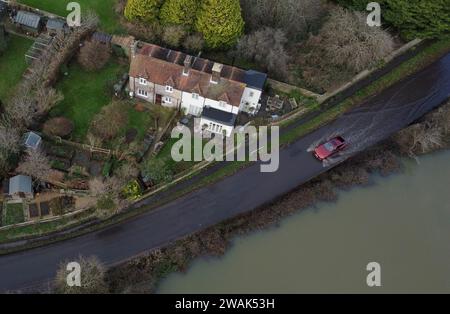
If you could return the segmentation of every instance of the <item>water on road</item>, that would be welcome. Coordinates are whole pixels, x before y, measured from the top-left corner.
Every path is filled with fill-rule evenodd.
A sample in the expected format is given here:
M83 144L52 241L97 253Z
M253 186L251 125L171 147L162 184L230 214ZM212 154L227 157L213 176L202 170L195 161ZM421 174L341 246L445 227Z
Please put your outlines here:
M421 158L419 165L412 161L406 161L406 169L404 173L386 178L374 177L375 185L341 192L338 201L332 204L322 204L284 220L279 227L234 240L232 248L222 258L203 258L195 260L186 274L173 274L160 284L159 293L240 293L367 292L450 292L450 151ZM367 272L366 265L370 262L378 262L381 266L381 287L369 288L366 283Z

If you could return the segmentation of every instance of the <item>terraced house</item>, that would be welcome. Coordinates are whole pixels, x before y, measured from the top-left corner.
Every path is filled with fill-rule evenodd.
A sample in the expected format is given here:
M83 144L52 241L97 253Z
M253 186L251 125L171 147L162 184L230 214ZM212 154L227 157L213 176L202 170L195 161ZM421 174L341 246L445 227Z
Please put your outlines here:
M181 52L175 51L151 44L135 43L132 48L130 72L130 95L153 103L182 110L186 113L201 118L201 127L213 133L230 136L234 128L237 116L241 111L252 115L256 114L260 107L260 100L265 82L267 78L266 74L251 70L246 71L235 67L224 65L198 57L191 56Z

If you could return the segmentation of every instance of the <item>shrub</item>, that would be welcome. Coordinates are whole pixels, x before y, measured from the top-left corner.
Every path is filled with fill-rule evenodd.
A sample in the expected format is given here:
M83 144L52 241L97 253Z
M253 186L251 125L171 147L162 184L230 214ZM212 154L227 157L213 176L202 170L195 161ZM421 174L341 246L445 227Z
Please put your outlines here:
M64 117L57 117L49 120L44 124L43 128L43 132L48 135L55 136L66 137L70 135L73 131L74 127L74 125L72 121Z
M165 27L164 32L162 38L163 42L172 47L175 48L179 47L183 39L186 35L186 31L184 27L180 25L173 25Z
M156 159L152 158L147 160L141 165L141 169L143 176L150 180L153 184L157 184L167 182L172 179L173 174L165 160L161 159Z
M183 43L183 47L188 51L192 53L197 53L201 51L204 47L205 43L202 35L198 33L194 33L186 37Z
M55 215L59 216L64 214L65 212L61 199L61 198L57 197L59 198L55 198L49 201L49 207L53 215Z
M67 271L67 267L68 261L61 264L57 272L54 288L56 293L69 294L89 294L108 293L108 287L105 278L106 269L102 263L95 257L86 258L81 256L76 260L80 265L82 271L81 278L81 287L76 286L70 287L67 283L67 276L69 275L69 271Z
M86 41L84 45L80 50L78 57L78 62L84 70L94 72L92 71L97 71L103 68L108 62L111 56L111 50L110 45L101 43L101 42L94 40Z
M140 185L136 180L129 182L124 189L123 192L124 197L129 200L135 200L142 196L142 189Z
M122 129L127 125L128 121L128 112L126 109L126 105L120 102L114 102L109 105L102 108L101 112L95 116L91 124L90 131L94 136L98 136L103 140L109 140L115 137L119 132Z

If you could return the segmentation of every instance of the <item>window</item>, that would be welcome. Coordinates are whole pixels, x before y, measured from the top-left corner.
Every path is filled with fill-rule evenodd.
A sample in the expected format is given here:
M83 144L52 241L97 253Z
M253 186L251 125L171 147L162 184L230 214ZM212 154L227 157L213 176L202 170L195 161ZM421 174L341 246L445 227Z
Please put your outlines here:
M144 78L139 78L139 83L142 85L147 85L148 83L146 79Z
M255 92L251 91L250 90L249 97L254 97L254 93Z
M172 93L173 91L173 87L168 85L167 85L165 89L167 91L165 92L169 92Z
M219 104L220 107L225 107L227 103L223 101L220 101Z
M198 100L199 98L199 94L193 93L192 92L192 97L193 99Z
M137 94L140 96L144 97L148 97L148 92L144 90L138 89Z
M165 96L164 98L164 102L166 103L170 103L168 104L172 103L172 101L171 97Z

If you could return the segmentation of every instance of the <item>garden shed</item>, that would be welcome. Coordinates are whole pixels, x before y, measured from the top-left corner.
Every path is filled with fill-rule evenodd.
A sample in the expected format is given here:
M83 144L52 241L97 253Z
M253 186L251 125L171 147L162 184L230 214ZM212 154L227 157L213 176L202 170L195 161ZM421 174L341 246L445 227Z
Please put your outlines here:
M15 23L21 27L25 31L37 34L41 30L42 24L42 18L41 16L34 13L29 12L25 11L18 11L14 19Z

